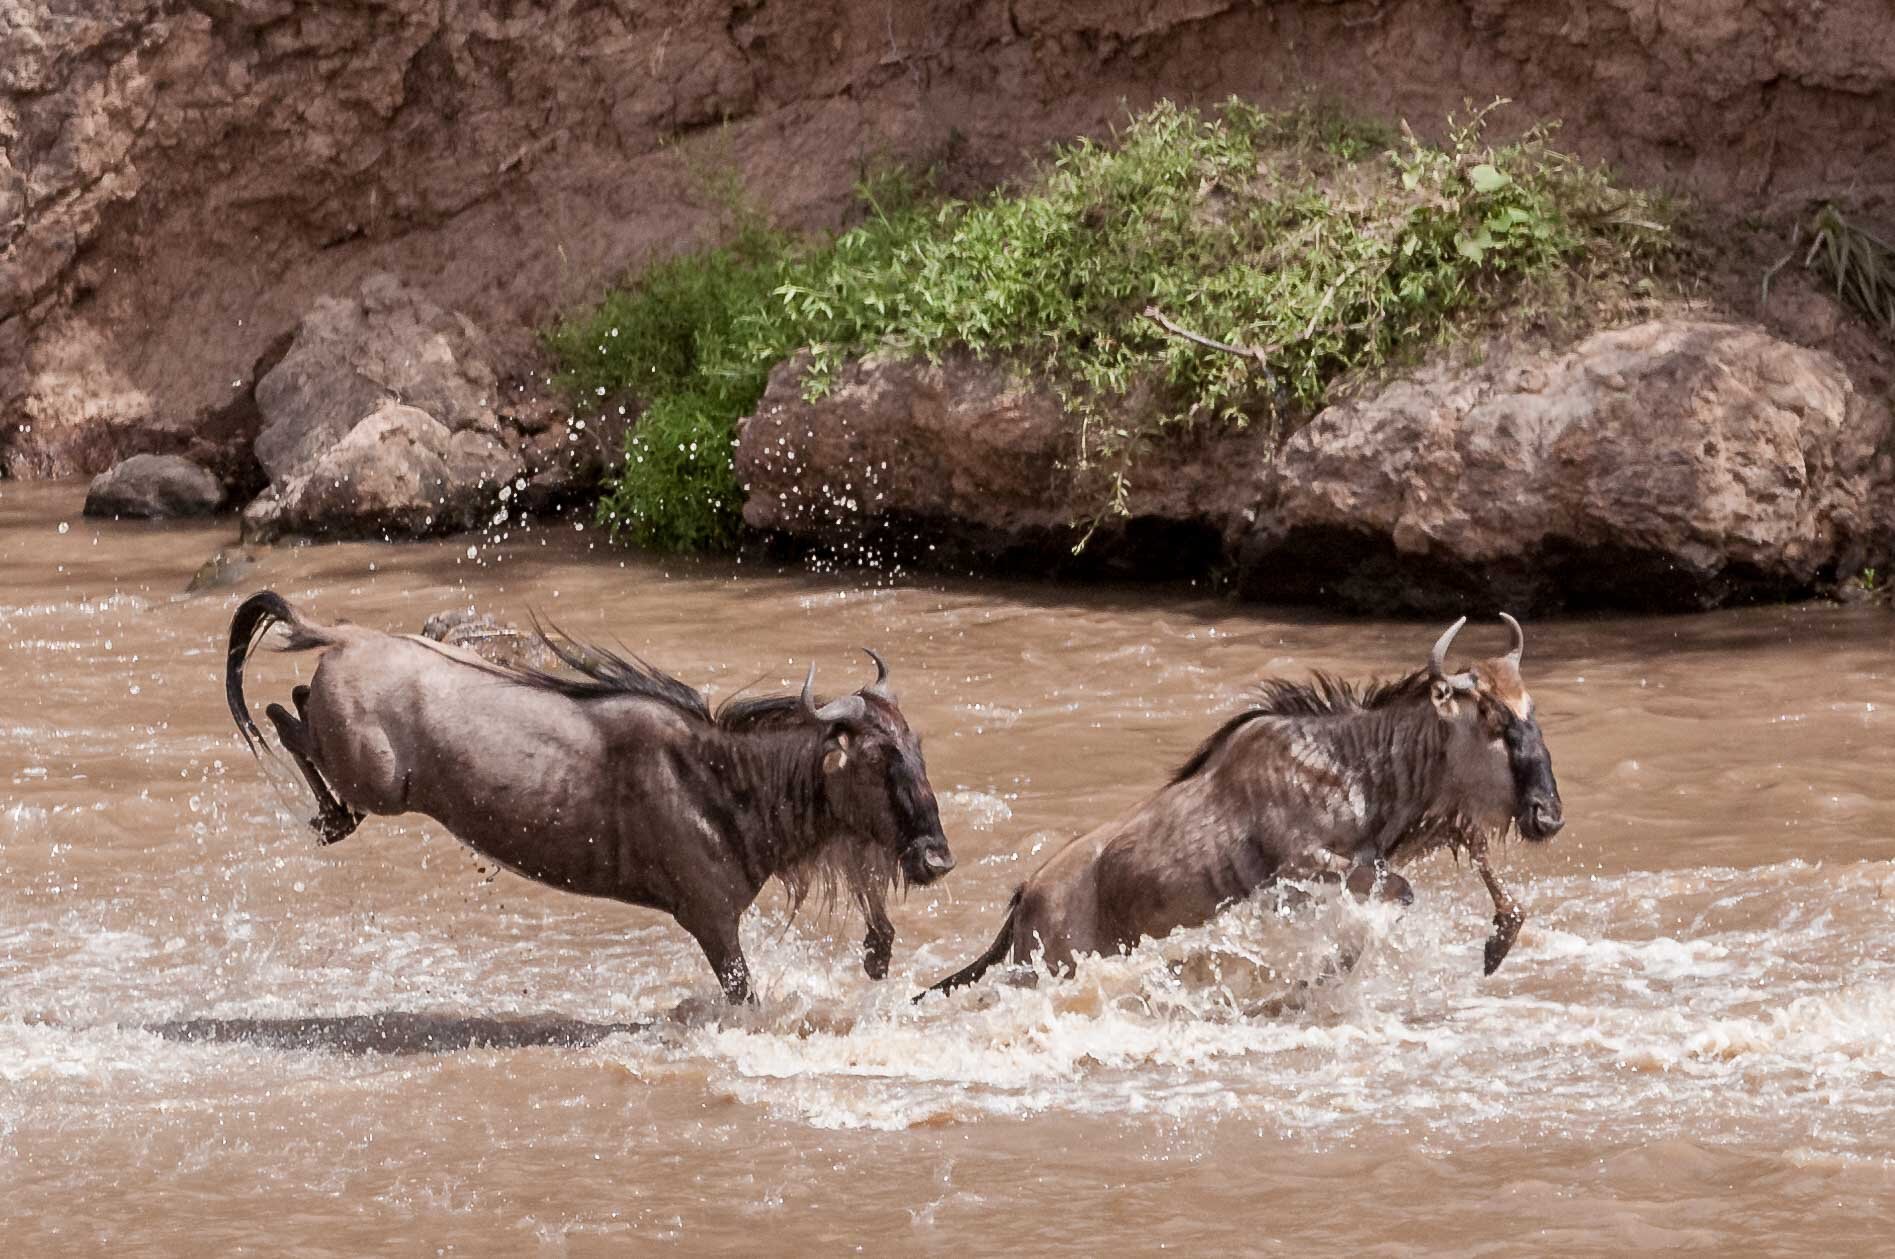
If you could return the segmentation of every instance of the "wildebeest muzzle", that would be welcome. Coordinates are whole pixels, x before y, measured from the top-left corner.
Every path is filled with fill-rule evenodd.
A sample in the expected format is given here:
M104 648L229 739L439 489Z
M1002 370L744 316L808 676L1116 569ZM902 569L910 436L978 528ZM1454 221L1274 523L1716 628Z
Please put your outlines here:
M1563 826L1563 809L1550 758L1535 719L1515 717L1508 725L1504 735L1516 796L1516 823L1523 837L1532 841L1544 841L1552 838Z
M904 876L912 885L925 886L944 876L955 868L956 862L943 835L923 835L909 843L903 850L900 858Z

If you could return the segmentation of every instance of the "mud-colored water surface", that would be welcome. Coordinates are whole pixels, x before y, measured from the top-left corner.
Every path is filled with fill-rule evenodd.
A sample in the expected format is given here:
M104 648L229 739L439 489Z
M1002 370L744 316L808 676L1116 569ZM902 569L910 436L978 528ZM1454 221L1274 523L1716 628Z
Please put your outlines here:
M1814 605L1687 618L1530 623L1526 671L1563 787L1568 827L1551 846L1509 849L1502 868L1533 914L1501 972L1479 974L1489 906L1473 873L1444 855L1409 871L1420 898L1406 914L1327 901L1291 922L1253 905L1055 985L989 984L915 1006L908 997L985 946L1013 884L1055 846L1150 791L1268 673L1392 673L1420 665L1439 626L1292 616L1179 591L1105 591L839 576L632 558L570 525L424 545L276 549L226 587L180 594L231 528L85 522L77 486L0 483L0 1253L32 1254L1100 1253L1609 1254L1679 1246L1723 1253L1885 1254L1895 1217L1895 618ZM432 613L469 604L522 623L531 609L581 636L615 640L717 696L753 681L789 688L813 660L830 688L866 677L857 644L880 647L926 751L960 869L893 907L899 936L888 982L862 977L854 918L786 910L772 890L745 924L761 1005L730 1013L695 945L666 917L497 875L423 819L372 819L346 843L322 849L241 744L222 705L223 637L238 599L268 585L322 616L413 632ZM1272 999L1325 964L1339 936L1364 946L1359 968L1287 1014ZM311 661L263 653L249 670L252 700L281 699Z

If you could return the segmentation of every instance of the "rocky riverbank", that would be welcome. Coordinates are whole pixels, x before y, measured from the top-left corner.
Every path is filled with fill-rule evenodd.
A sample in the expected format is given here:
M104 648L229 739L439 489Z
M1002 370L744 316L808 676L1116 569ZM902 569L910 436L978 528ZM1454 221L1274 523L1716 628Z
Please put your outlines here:
M300 3L173 8L140 0L90 0L0 21L0 468L13 477L104 473L92 509L134 516L242 508L244 536L408 536L478 527L515 512L590 501L639 412L635 394L578 409L552 392L534 333L620 277L710 237L730 207L714 187L746 186L787 230L827 229L860 213L846 189L875 162L931 166L945 195L967 196L1021 171L1049 139L1099 131L1148 100L1334 98L1434 136L1464 100L1514 97L1513 120L1562 117L1561 147L1613 163L1635 183L1686 193L1721 233L1701 285L1564 339L1498 329L1370 379L1297 416L1287 441L1211 423L1168 428L1105 502L1063 383L975 353L872 353L832 365L834 389L810 401L793 364L778 367L734 448L747 525L779 546L883 562L1031 572L1214 576L1251 597L1435 610L1477 597L1523 606L1682 607L1810 593L1893 558L1889 349L1792 266L1761 305L1756 286L1814 200L1841 199L1875 225L1895 195L1895 39L1877 4L1710 4L1674 23L1613 2L1553 11L1468 1L1178 5L1161 16L1111 0L1004 6L560 7L523 19L402 1L371 12Z
M1672 610L1802 595L1887 562L1895 501L1888 400L1859 390L1835 356L1793 345L1754 325L1673 317L1596 334L1565 350L1502 348L1478 364L1438 362L1319 413L1276 451L1260 432L1208 430L1168 444L1140 468L1122 516L1103 519L1077 558L1071 552L1087 529L1088 490L1053 471L1071 464L1074 429L1052 393L981 362L873 358L853 364L822 399L802 396L799 362L781 367L756 414L743 424L737 455L748 524L795 544L877 562L1046 572L1103 571L1145 576L1219 575L1248 597L1383 611L1443 612L1482 604L1539 610L1609 606Z

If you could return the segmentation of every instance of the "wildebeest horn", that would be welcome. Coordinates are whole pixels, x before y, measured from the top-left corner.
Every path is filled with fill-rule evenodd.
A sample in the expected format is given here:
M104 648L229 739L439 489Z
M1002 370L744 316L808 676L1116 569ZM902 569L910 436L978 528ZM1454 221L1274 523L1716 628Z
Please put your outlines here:
M816 668L813 663L808 672L801 694L801 702L804 709L813 719L826 723L861 719L866 713L866 705L860 695L850 695L838 698L819 708L815 704L813 685Z
M1463 616L1450 626L1438 639L1431 652L1429 666L1431 677L1449 682L1456 691L1466 692L1474 689L1475 681L1471 673L1449 675L1446 670L1446 654L1452 642L1460 630L1466 623L1467 618Z
M1511 647L1506 657L1517 669L1522 659L1524 644L1524 635L1521 626L1511 615L1503 611L1498 615L1509 627L1511 634Z
M1466 623L1467 618L1463 616L1451 625L1439 638L1432 649L1429 662L1431 676L1446 677L1446 654L1452 642L1460 630Z
M894 703L894 697L887 685L888 677L888 668L878 653L871 648L865 646L861 648L875 664L877 672L875 680L863 689L864 693Z

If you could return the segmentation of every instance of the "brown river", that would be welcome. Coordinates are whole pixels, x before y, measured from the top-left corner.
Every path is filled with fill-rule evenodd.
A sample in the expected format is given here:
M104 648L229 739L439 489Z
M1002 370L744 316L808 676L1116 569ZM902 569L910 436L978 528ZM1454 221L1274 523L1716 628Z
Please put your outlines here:
M83 486L0 482L0 1255L1098 1254L1609 1254L1676 1247L1726 1254L1886 1254L1895 1237L1895 620L1886 611L1810 605L1676 618L1529 622L1525 669L1560 779L1568 825L1552 845L1506 849L1500 871L1532 913L1503 969L1480 976L1490 906L1472 870L1443 854L1408 871L1419 897L1407 912L1331 899L1286 922L1259 904L1037 988L993 982L917 1006L908 997L986 946L1013 885L1055 847L1154 789L1262 676L1321 668L1383 676L1419 666L1441 625L1353 621L1232 604L1192 590L1068 588L651 560L567 523L420 545L335 544L271 551L232 587L180 593L235 526L96 523L79 517ZM523 624L532 610L580 636L624 645L717 697L755 680L791 689L812 660L831 691L867 680L859 643L881 648L927 757L959 869L891 906L899 934L887 982L860 973L860 920L763 898L744 925L761 1004L729 1012L697 947L667 917L496 875L429 821L371 818L348 842L322 849L235 734L222 700L223 640L238 600L267 585L319 616L414 632L431 613L470 605ZM1357 969L1289 1012L1270 998L1326 963L1340 938L1363 948ZM311 660L262 652L248 671L252 704L283 699ZM1470 651L1505 643L1489 609L1471 609Z

